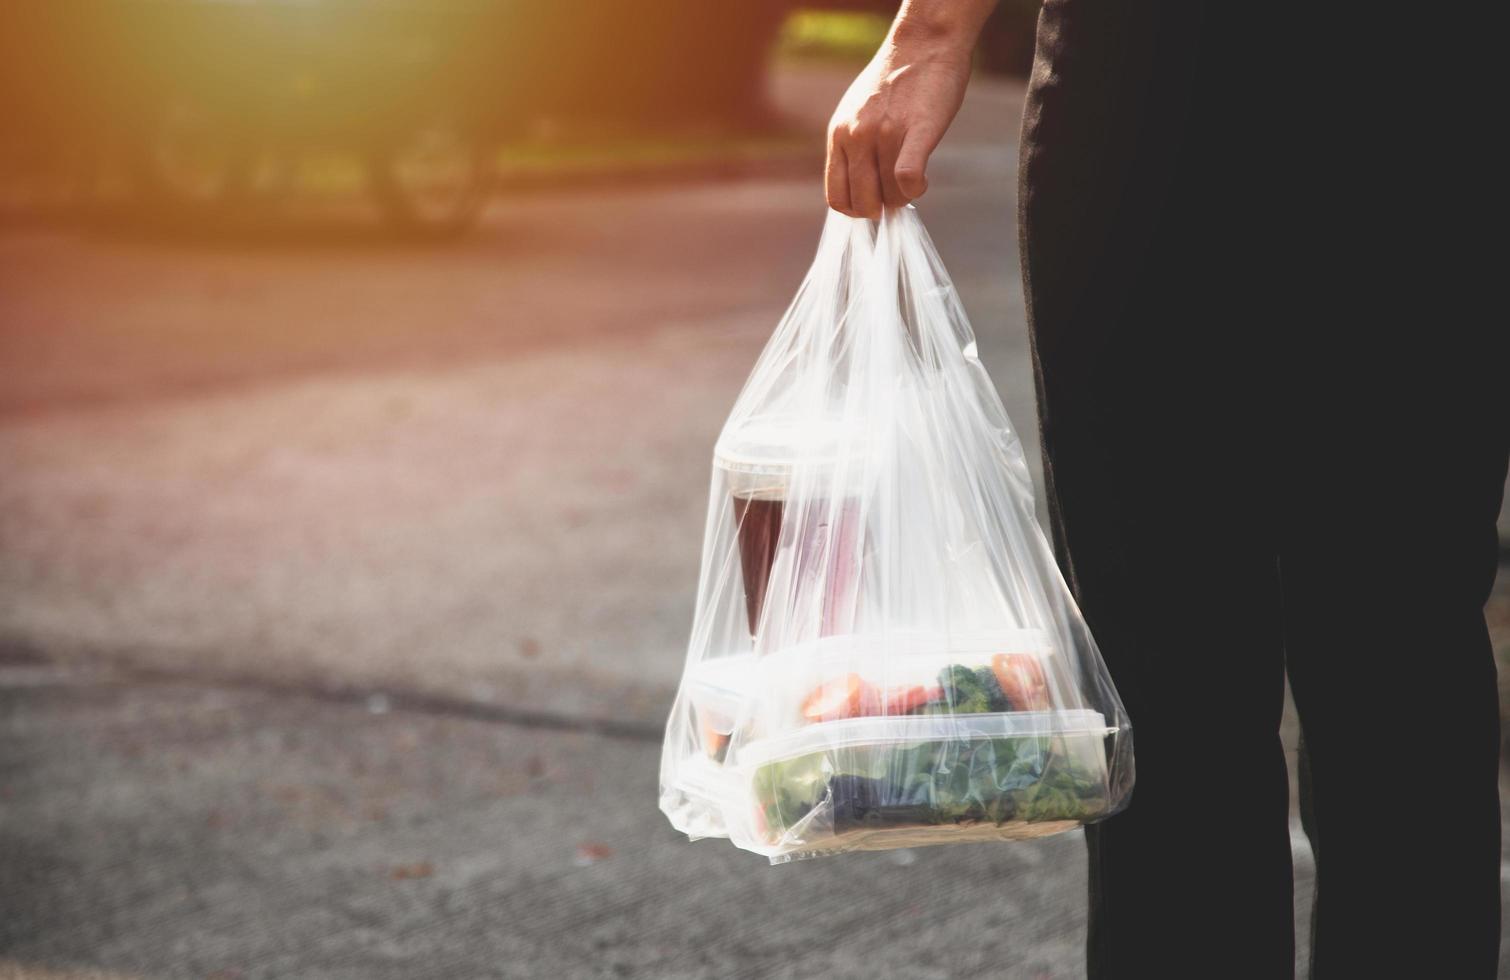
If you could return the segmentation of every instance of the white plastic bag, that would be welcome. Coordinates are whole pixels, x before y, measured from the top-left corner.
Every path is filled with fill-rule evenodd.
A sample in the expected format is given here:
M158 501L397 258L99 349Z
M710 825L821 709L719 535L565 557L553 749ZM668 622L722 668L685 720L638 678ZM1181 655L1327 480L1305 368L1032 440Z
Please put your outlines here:
M717 444L696 610L682 683L668 723L661 766L660 805L674 825L692 837L719 836L778 861L850 850L1040 836L1106 817L1126 804L1133 780L1131 729L1123 707L1033 514L1031 482L1018 439L979 360L967 318L914 207L870 221L829 213L814 263L734 406Z

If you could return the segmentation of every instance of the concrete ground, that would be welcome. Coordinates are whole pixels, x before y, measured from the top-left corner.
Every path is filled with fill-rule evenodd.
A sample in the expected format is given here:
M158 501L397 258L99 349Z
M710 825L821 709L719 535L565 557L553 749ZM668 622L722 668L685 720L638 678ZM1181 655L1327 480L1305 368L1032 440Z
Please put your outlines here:
M112 977L322 978L597 977L1072 977L1083 925L1082 846L1072 835L1015 846L963 846L772 866L719 840L687 844L656 811L653 787L660 745L649 740L605 737L252 690L102 676L66 676L53 668L12 666L0 671L6 797L0 827L0 872L11 898L0 921L0 962L109 970Z
M0 814L0 977L108 977L1079 977L1085 861L1079 837L854 856L774 868L719 841L686 844L654 809L659 732L682 662L714 434L810 257L824 212L816 175L629 189L566 190L500 199L476 236L443 247L398 243L336 228L272 241L194 241L52 226L0 228ZM1033 400L1015 248L1013 185L1020 86L982 79L934 163L924 214L979 332L982 355L1034 457ZM782 75L781 99L817 126L846 80L836 73ZM1510 597L1503 582L1493 611L1501 649L1510 648ZM1309 852L1296 840L1300 918L1309 902Z

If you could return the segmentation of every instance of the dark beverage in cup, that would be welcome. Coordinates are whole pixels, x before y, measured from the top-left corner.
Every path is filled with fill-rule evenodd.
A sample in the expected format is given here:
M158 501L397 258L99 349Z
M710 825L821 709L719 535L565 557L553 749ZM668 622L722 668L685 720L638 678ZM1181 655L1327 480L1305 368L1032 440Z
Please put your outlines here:
M749 630L752 635L757 631L766 591L779 540L785 502L777 497L742 496L736 492L732 497Z
M749 630L753 636L758 630L785 519L800 521L802 526L793 528L796 557L796 582L803 583L821 577L823 582L819 636L847 632L852 626L860 563L859 503L851 497L834 505L828 500L815 500L801 513L789 516L785 502L773 489L761 492L736 490L731 494Z
M821 581L818 633L824 635L848 632L853 625L860 567L861 528L859 499L855 495L826 500L821 494L832 491L842 461L855 480L860 476L860 462L851 444L853 431L840 425L764 417L749 419L721 437L714 459L730 491L743 584L748 628L752 636L759 632L785 526L793 553L795 581L801 589ZM802 502L792 500L792 480L800 468L805 489ZM801 617L807 610L791 610Z
M861 563L861 547L860 506L857 498L847 497L836 502L820 499L808 512L804 534L798 539L805 545L799 565L799 577L809 569L822 574L824 583L819 634L824 636L851 632L854 627Z

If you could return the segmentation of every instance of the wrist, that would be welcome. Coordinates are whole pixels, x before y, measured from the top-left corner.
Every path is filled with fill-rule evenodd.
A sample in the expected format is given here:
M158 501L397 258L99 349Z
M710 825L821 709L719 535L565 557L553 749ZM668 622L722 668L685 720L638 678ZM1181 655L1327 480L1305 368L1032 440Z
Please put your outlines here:
M960 68L968 73L973 59L973 43L964 43L957 39L938 39L903 36L892 36L882 47L881 52L887 62L894 64L930 64Z
M971 58L975 44L991 6L977 3L952 3L945 5L910 0L904 3L888 37L890 46L908 56L910 60L934 60L967 61Z

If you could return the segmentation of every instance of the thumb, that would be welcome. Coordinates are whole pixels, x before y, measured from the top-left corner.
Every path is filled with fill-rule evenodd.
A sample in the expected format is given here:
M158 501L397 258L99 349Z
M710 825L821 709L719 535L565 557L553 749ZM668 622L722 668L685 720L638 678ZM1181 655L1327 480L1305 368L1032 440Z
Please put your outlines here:
M910 199L918 198L926 192L928 184L926 173L928 159L943 135L931 127L915 126L907 132L897 157L894 173L899 189Z

